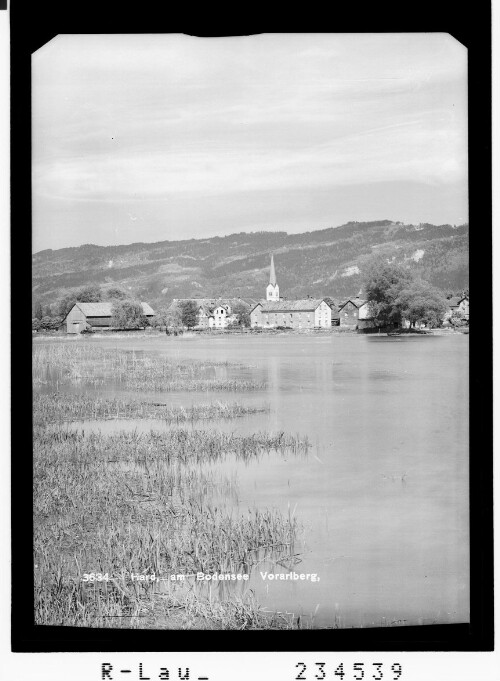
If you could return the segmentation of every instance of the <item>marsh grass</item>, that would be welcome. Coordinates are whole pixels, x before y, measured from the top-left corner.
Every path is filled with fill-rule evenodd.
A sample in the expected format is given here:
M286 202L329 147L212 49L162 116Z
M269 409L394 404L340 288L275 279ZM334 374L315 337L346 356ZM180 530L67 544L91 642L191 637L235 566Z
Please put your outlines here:
M200 597L194 591L166 593L140 593L117 581L88 584L74 578L64 579L62 573L57 575L49 591L38 579L35 588L37 606L36 621L41 624L57 624L103 628L154 629L254 630L271 629L297 629L301 622L291 613L270 612L263 609L256 601L252 593L242 597L237 596L225 601Z
M93 342L77 344L73 343L52 345L42 344L33 344L33 381L35 385L63 382L98 386L111 381L133 390L162 392L175 391L244 391L261 390L266 386L263 382L231 378L227 372L244 368L244 365L211 360L201 361L177 360L119 348L105 348Z
M270 509L252 509L245 513L214 505L212 492L217 486L226 493L232 482L203 473L199 463L216 460L231 453L244 459L274 449L283 453L305 451L307 444L303 439L279 434L259 434L243 438L217 432L175 430L165 433L119 433L107 436L70 431L61 427L51 430L36 426L34 454L34 527L36 622L42 624L65 624L84 626L113 626L120 620L120 626L187 626L203 628L249 628L284 627L290 625L278 616L262 612L255 604L232 595L212 603L195 589L173 592L178 601L174 620L167 615L173 608L160 584L130 582L130 574L212 573L217 572L246 573L265 556L276 561L293 554L298 525L295 517ZM82 581L83 573L108 573L115 581L89 584Z
M203 405L193 405L188 407L167 405L163 403L91 396L87 394L60 393L49 394L35 394L33 400L33 411L36 425L88 420L127 419L160 419L168 423L181 423L202 420L239 418L246 415L270 411L267 405L260 406L244 405L219 401Z
M310 447L307 437L286 434L282 431L274 433L268 432L261 432L248 435L238 435L221 431L177 428L165 431L142 432L135 430L130 432L122 431L109 435L93 432L77 431L61 428L52 430L35 429L37 445L49 451L51 447L61 445L73 447L73 460L82 457L89 459L97 456L105 462L132 461L145 465L158 461L162 464L181 463L191 463L202 464L215 462L231 454L237 459L249 460L263 453L277 452L281 454L307 454Z
M247 462L272 452L283 456L308 454L308 438L287 434L262 432L244 436L193 426L197 421L239 417L268 410L267 406L247 406L219 401L204 405L170 406L161 401L132 400L59 392L59 385L97 386L111 382L136 391L203 390L256 390L264 384L244 380L238 371L249 367L225 362L173 360L79 340L70 343L34 344L33 383L54 385L58 392L34 395L34 534L35 620L37 624L102 627L189 629L266 629L297 628L300 622L293 614L267 612L254 600L253 591L226 583L203 585L192 579L197 572L248 574L262 561L295 561L295 542L300 528L294 513L283 514L275 509L239 509L237 477L222 474L214 464L230 456ZM173 426L164 432L119 431L109 435L71 428L68 423L90 419L162 419ZM162 579L158 582L132 581L131 575L153 573ZM84 573L109 574L109 581L84 582ZM183 583L168 581L172 574L191 574Z

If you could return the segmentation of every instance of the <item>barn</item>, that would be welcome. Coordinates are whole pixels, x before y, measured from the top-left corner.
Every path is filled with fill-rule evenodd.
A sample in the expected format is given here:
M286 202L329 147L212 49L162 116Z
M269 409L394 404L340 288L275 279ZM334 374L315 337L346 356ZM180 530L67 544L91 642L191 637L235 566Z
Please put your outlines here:
M87 303L77 302L71 309L61 324L66 326L66 331L70 334L80 333L85 329L90 327L95 328L110 328L112 325L112 312L113 302L101 302ZM142 302L143 313L146 317L151 318L155 316L154 310L146 303Z

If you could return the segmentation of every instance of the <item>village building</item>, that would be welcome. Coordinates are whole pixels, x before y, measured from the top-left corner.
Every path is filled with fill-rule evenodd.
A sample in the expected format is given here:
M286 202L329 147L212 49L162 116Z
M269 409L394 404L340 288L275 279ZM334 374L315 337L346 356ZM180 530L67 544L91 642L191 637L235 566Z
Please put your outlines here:
M469 317L469 296L454 296L447 301L448 305L448 309L445 315L444 321L447 321L455 311L461 312L468 321Z
M369 306L366 300L360 298L360 294L354 298L349 298L341 303L339 306L339 323L340 327L359 328L359 320L363 320L362 326L366 328L369 319L370 321Z
M371 311L369 302L364 300L358 308L358 329L372 328L376 326L375 320Z
M299 329L314 328L331 328L332 309L325 299L282 300L279 296L279 287L277 283L273 256L271 257L270 278L269 283L266 289L266 300L259 301L250 312L251 327L272 328L278 327Z
M236 321L236 317L232 314L232 310L230 304L218 304L207 316L208 328L226 328L232 323Z
M205 329L206 328L226 328L231 324L236 322L237 318L234 312L234 307L242 305L248 309L255 305L256 301L252 299L244 299L240 298L228 299L174 299L169 309L173 309L177 308L185 302L190 301L194 302L197 306L197 322L195 328Z
M309 298L308 299L272 302L264 301L257 304L251 312L251 327L280 327L300 329L305 328L330 328L332 311L326 300Z
M97 302L89 303L77 302L68 313L60 325L66 325L66 331L70 334L77 334L89 328L99 328L104 329L113 327L112 320L112 312L113 302ZM142 302L143 315L148 318L153 318L156 314L152 308L146 303Z

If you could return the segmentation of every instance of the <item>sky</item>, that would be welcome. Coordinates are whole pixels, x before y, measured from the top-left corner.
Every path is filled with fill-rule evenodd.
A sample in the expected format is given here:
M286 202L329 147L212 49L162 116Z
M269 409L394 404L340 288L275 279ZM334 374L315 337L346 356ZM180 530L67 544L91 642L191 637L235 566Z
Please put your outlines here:
M91 243L109 245L209 237L246 231L283 230L293 233L338 226L346 222L385 219L410 223L460 224L468 220L467 169L467 50L445 33L396 34L269 34L230 38L200 38L182 35L59 35L32 55L32 162L33 252Z

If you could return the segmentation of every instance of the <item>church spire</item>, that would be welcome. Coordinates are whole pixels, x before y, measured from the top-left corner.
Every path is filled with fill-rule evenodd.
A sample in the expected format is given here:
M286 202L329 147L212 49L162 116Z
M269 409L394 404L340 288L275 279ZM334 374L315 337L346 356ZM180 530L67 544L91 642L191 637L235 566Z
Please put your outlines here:
M269 283L273 285L274 287L276 284L276 278L273 255L271 255L270 277Z
M277 283L273 255L271 257L270 275L270 279L266 291L266 300L271 301L278 302L280 298L279 297L279 287Z

